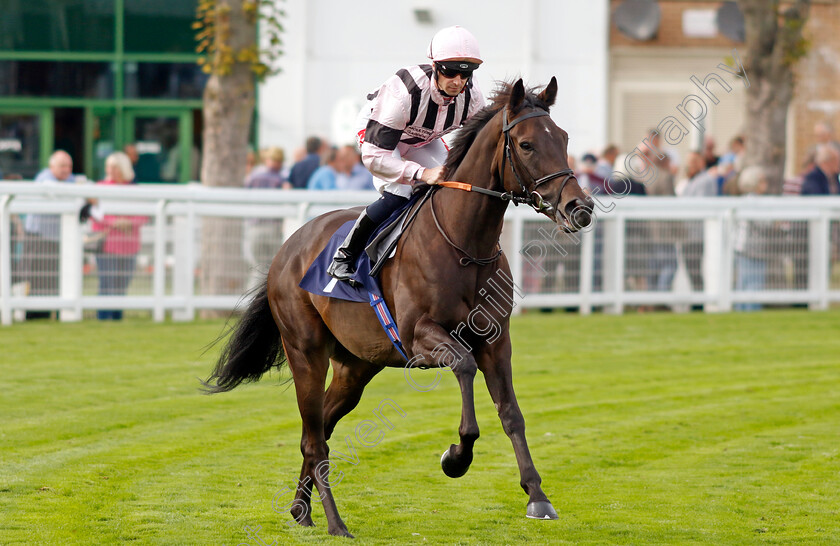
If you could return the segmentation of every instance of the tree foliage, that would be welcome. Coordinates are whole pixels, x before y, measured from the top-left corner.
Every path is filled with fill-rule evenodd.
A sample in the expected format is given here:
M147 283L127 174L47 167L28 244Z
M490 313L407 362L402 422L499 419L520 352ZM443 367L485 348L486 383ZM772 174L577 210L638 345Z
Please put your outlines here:
M247 22L255 26L260 25L264 37L263 44L258 43L259 39L247 44L237 44L231 32L231 4L214 0L199 0L196 11L196 19L193 24L193 28L196 32L196 52L200 54L198 61L205 73L223 76L232 74L234 63L246 63L259 80L279 72L278 59L283 55L281 34L284 30L281 19L287 15L279 6L279 0L241 0L241 8Z

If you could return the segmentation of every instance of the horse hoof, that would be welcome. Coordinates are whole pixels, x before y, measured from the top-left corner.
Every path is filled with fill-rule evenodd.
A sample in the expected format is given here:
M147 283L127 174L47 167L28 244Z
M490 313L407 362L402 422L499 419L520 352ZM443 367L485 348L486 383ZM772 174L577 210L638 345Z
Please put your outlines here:
M294 509L290 512L295 522L299 525L305 527L314 527L315 525L309 512L301 514L299 510L296 514Z
M554 520L558 519L558 515L552 505L549 501L536 501L528 504L527 508L526 517L531 519L550 520Z
M351 534L350 534L346 527L340 527L342 528L328 530L328 533L333 536L336 536L350 538L356 538Z
M466 474L470 466L472 458L471 455L466 461L458 461L451 453L451 452L455 446L453 445L443 453L441 457L441 466L444 473L451 478L459 478Z

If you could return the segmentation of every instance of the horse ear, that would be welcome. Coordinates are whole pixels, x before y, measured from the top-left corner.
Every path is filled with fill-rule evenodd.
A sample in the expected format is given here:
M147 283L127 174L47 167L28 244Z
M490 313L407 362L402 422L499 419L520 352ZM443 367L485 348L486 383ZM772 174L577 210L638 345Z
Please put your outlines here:
M557 92L558 87L556 77L552 77L551 81L549 83L543 91L539 93L538 98L544 102L550 107L554 104L556 98Z
M509 105L512 110L516 110L524 99L525 97L525 90L523 80L520 78L513 86L511 92L509 101Z

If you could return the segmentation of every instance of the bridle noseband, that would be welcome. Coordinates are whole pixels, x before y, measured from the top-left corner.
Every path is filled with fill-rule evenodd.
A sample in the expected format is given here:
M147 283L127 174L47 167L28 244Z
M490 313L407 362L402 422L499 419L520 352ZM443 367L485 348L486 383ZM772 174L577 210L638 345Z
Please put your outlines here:
M536 180L524 165L516 153L512 151L510 131L517 124L527 119L535 117L550 116L546 110L536 109L516 118L512 122L508 122L508 110L507 105L503 111L503 132L505 140L505 147L500 174L503 184L506 164L509 161L515 178L523 192L524 196L518 196L510 191L511 199L515 205L522 203L529 205L539 213L546 213L559 206L563 190L571 178L576 178L572 169L565 169L549 174ZM537 190L542 184L565 175L565 177L561 184L556 205L552 205L544 200ZM534 183L533 189L529 192L515 168L514 158L520 163L525 171Z

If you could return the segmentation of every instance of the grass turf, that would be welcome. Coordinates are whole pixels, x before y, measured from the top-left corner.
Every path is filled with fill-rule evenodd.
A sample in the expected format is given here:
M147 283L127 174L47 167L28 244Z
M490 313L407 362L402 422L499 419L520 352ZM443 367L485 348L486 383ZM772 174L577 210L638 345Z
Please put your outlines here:
M624 544L831 544L840 541L840 363L840 313L789 312L719 315L656 314L615 316L527 315L513 319L514 380L525 417L532 455L561 519L552 522L528 520L514 456L479 374L476 401L481 434L470 473L455 481L444 476L439 467L440 453L458 438L459 392L448 371L433 392L412 391L399 370L386 370L371 383L359 407L340 423L330 446L343 478L333 489L344 520L362 544L420 543L477 544L515 543ZM274 494L295 486L300 466L299 418L292 388L278 386L277 374L224 395L200 396L197 377L207 377L216 349L202 355L201 348L219 333L222 323L161 324L132 320L122 323L28 323L0 329L0 543L257 544L243 528L254 528L265 543L347 543L328 536L321 505L314 505L315 529L286 526L290 516L272 510ZM406 412L404 419L387 409L394 426L375 447L361 447L353 436L356 425L369 418L383 399L393 400ZM336 458L337 452L347 453L347 435L355 445L358 464Z

